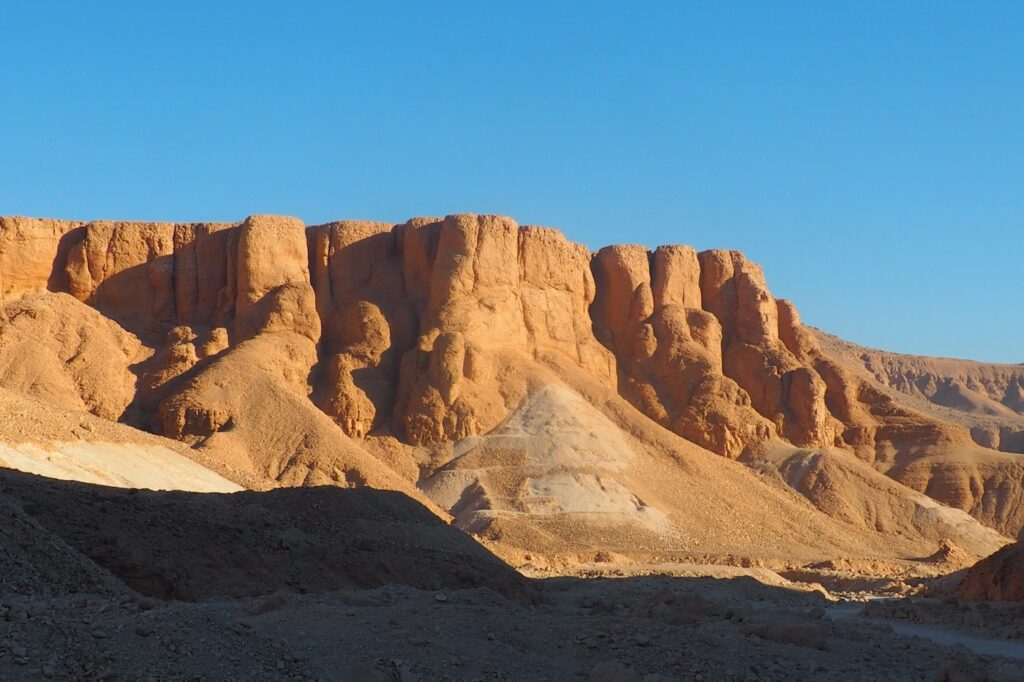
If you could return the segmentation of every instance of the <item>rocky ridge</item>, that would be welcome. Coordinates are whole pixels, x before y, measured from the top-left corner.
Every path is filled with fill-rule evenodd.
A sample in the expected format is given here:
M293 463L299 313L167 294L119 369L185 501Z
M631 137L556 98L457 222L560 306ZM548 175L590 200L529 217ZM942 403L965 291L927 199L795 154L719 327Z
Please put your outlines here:
M974 565L967 572L957 592L957 596L966 600L995 601L1009 601L1024 602L1024 543L1019 542L1004 548ZM1016 620L1018 627L1021 621Z

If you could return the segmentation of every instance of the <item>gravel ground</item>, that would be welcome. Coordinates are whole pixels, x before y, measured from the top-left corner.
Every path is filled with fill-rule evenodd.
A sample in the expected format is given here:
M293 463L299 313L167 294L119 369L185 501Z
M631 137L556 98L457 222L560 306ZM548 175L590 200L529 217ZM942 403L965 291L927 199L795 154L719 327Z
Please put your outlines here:
M508 598L488 588L436 591L394 586L303 595L280 592L261 598L217 598L198 603L164 602L139 596L6 597L0 608L0 679L125 679L186 680L254 679L431 681L436 680L645 680L1003 680L1024 679L1024 666L1000 658L976 656L961 647L942 647L914 637L896 637L888 627L855 617L835 622L823 617L827 602L819 595L765 586L750 579L679 579L650 577L619 579L560 578L543 581L533 602Z

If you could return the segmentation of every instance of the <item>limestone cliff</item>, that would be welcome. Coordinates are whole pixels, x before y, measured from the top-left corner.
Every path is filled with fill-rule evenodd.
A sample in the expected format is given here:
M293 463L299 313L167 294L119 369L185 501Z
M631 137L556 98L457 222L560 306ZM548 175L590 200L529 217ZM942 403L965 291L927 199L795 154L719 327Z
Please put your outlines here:
M685 246L610 246L594 254L549 228L521 227L507 217L455 214L442 219L416 218L400 225L346 220L308 228L292 217L253 216L238 224L87 222L0 217L0 291L13 318L0 334L0 349L23 348L36 327L16 322L32 313L33 291L68 293L106 318L103 324L48 321L53 338L31 350L39 378L7 359L0 367L0 383L134 423L202 448L218 445L236 453L231 463L239 475L288 483L330 482L412 488L415 472L404 484L358 445L368 438L394 438L396 447L436 447L489 433L504 422L548 373L578 372L623 397L645 416L682 437L721 455L753 461L776 445L845 450L916 489L968 511L1003 531L1016 532L1024 523L1024 506L1001 483L1016 477L1015 463L972 454L993 437L902 403L802 324L793 304L772 297L761 269L736 251L697 251ZM990 387L1013 415L1022 382L999 374ZM113 367L98 373L75 365L100 345L111 346ZM960 451L973 474L948 472Z

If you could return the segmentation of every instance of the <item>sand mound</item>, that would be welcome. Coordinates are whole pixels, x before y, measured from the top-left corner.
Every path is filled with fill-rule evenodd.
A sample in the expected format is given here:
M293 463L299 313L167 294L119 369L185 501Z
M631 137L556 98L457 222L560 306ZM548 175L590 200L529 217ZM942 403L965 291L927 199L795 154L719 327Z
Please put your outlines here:
M652 545L664 544L674 534L663 513L637 492L628 471L637 455L620 429L578 394L559 384L546 384L529 394L499 427L483 436L464 439L454 444L453 458L419 485L439 505L452 511L459 527L488 536L508 538L511 533L534 538L524 548L541 541L551 549L561 544L563 550L604 544L596 539L604 535L604 542L623 544L623 538L642 536ZM566 528L587 528L583 536L567 537Z
M548 384L535 391L498 427L486 435L464 439L454 445L453 459L420 485L431 497L445 506L459 509L457 520L462 525L473 525L472 516L483 509L539 515L581 513L639 515L651 510L615 478L636 457L622 432L610 421L577 394L558 384Z

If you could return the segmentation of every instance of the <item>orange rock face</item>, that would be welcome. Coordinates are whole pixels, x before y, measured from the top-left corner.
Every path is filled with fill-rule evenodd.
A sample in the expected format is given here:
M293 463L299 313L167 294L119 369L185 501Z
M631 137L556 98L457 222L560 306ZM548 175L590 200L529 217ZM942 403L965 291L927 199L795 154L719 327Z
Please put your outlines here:
M493 386L518 360L554 352L614 386L649 417L707 448L734 458L751 446L779 437L801 446L849 446L871 461L892 454L878 442L934 434L863 387L848 371L824 356L790 304L772 298L760 269L735 251L696 252L685 246L662 246L652 253L641 247L614 246L593 255L549 228L520 227L504 217L463 215L440 219L415 219L401 226L348 220L309 228L290 218L255 216L238 225L100 222L86 224L5 217L0 258L8 297L36 288L67 291L161 349L149 364L144 389L150 392L225 346L224 331L232 344L267 333L293 332L318 345L316 401L350 436L362 437L377 427L392 428L411 443L435 443L484 432L498 423L524 388ZM170 329L181 327L179 338L160 343Z
M67 283L63 269L70 247L81 239L82 223L71 221L15 217L0 217L0 298L10 299L33 290L67 291Z
M813 368L805 366L781 339L781 333L796 344L794 312L787 308L780 317L778 302L769 294L760 270L736 252L710 251L698 254L687 247L674 246L660 247L652 254L642 247L615 246L600 250L593 261L599 288L593 316L602 339L617 354L620 385L624 394L646 414L681 435L719 453L735 458L750 446L781 436L798 445L835 446L841 427L825 407L825 382Z
M506 415L509 401L521 396L521 389L508 385L509 398L495 390L495 380L518 353L530 358L547 350L560 353L600 376L611 378L612 361L608 352L594 339L587 310L595 292L586 248L567 242L558 232L541 228L520 228L510 219L491 216L451 216L442 220L416 219L398 226L348 221L310 228L310 241L318 309L323 320L327 379L319 403L349 435L361 438L383 422L414 443L435 443L479 433L494 426ZM395 414L392 424L377 416Z
M555 367L570 366L620 394L651 421L727 458L754 457L770 442L807 448L843 448L904 483L979 515L1006 531L1024 523L1010 507L1002 508L977 490L997 490L1017 469L988 459L978 470L989 488L949 473L949 460L928 460L969 446L1011 444L1024 430L1014 420L1024 408L1024 378L1010 370L955 375L948 385L913 383L932 402L966 401L997 412L1001 421L958 424L904 402L888 389L925 375L882 356L865 361L875 378L800 323L795 307L771 296L761 269L736 251L697 251L685 246L610 246L594 254L549 228L520 227L508 217L455 214L442 219L418 218L399 225L349 220L307 228L294 218L255 215L238 224L90 222L0 218L0 289L7 303L24 298L19 314L28 315L33 290L68 293L113 321L111 329L80 334L69 320L10 326L0 342L19 348L40 325L55 331L55 340L32 350L38 381L8 362L0 382L52 396L112 418L127 418L188 442L212 439L234 443L240 458L258 457L265 473L277 480L369 480L373 475L355 443L372 436L393 436L406 445L436 445L486 433L498 426L531 391L530 381ZM269 437L250 414L263 394L276 395L298 420L315 404L319 425L307 443L281 417L277 431L287 431L279 451L253 455ZM90 354L103 344L119 348L112 370L83 371L71 360L77 343ZM229 395L232 372L257 378L240 384L251 396ZM344 460L320 460L315 448L346 452Z

